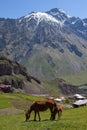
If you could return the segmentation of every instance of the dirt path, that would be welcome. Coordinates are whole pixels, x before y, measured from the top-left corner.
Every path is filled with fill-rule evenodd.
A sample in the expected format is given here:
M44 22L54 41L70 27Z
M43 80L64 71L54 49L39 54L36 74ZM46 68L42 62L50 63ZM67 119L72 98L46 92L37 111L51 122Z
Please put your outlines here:
M14 114L23 113L25 111L14 108L3 108L5 109L0 109L0 115L5 115Z

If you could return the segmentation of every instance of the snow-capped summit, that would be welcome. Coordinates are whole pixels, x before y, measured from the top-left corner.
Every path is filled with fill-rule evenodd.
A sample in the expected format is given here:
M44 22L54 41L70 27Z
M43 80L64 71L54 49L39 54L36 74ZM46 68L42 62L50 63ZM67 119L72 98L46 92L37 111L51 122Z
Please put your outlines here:
M53 9L52 9L49 11L47 13L53 16L57 19L63 22L64 22L68 19L72 17L66 13L66 12L59 8L55 8Z
M21 23L21 20L26 19L27 23L28 22L33 19L38 22L36 23L38 24L42 21L53 23L60 24L61 27L63 24L62 22L58 20L54 17L51 15L47 13L41 12L34 12L32 13L31 13L21 18L23 19L20 19L20 21Z
M48 25L46 26L51 25L52 25L58 28L59 29L63 28L62 29L64 28L62 27L68 27L75 31L77 35L78 34L81 37L87 39L87 18L85 19L81 19L81 18L68 15L66 12L59 8L56 8L52 9L50 11L44 12L32 12L25 16L18 19L18 21L21 26L26 25L26 29L27 28L31 27L32 28L34 27L33 31L34 29L38 29L36 28L40 26L38 25L45 25L43 26Z

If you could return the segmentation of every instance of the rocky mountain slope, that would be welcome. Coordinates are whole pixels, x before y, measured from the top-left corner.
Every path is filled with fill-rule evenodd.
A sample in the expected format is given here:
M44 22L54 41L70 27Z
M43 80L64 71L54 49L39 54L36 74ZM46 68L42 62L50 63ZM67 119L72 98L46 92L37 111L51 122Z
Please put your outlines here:
M24 93L33 94L41 95L43 94L45 95L54 94L52 95L56 94L56 95L60 94L67 95L74 94L78 92L79 93L87 93L87 91L83 91L85 90L80 88L79 87L68 83L64 80L59 78L53 80L45 81L46 82L41 81L35 77L34 77L27 72L26 68L21 65L18 63L8 59L6 57L2 56L0 56L0 93L1 91L1 90L5 92L20 92ZM1 86L6 86L4 85L8 86L12 86L11 87L10 89L6 88L8 89L1 89Z
M55 77L58 77L59 75L74 74L78 73L81 71L86 71L87 69L87 19L83 19L72 17L68 15L63 11L60 9L55 8L47 12L33 12L29 14L18 19L7 19L1 18L0 21L0 53L5 55L11 59L20 63L26 66L29 72L36 77L47 79Z
M32 76L27 72L26 68L21 65L18 63L8 59L6 57L2 56L0 56L0 85L11 85L11 91L25 92L30 94L33 93L31 94L37 93L41 94L42 93L46 93L47 89L46 91L45 88L41 85L41 81L36 78Z

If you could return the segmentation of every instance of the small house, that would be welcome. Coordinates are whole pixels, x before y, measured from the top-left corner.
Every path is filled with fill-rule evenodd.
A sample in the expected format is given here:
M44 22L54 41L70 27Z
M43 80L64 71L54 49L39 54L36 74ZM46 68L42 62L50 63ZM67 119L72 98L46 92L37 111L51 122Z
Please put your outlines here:
M87 99L83 99L85 100L79 100L73 103L73 107L76 108L82 106L86 106L87 104Z
M75 94L74 96L73 94L73 98L78 100L82 100L86 98L85 97L79 94Z
M58 98L55 98L57 99L53 99L58 102L62 102L62 99Z
M11 90L11 85L0 84L0 91L6 92L10 92Z

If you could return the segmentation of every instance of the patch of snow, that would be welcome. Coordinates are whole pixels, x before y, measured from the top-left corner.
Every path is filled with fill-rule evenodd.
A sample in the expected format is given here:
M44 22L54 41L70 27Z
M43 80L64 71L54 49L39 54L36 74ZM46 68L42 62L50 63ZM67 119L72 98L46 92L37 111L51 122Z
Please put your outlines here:
M74 24L80 20L78 19L77 19L70 24Z
M59 21L52 16L46 13L42 12L35 12L37 13L32 13L28 15L27 14L24 18L28 20L26 21L30 21L33 17L37 22L38 20L38 24L39 23L44 20L44 21L56 23L61 25L62 27L63 23Z
M60 9L59 10L60 12L65 14L68 18L71 18L73 16L68 15L64 10Z
M87 26L87 22L86 24L82 19L83 26Z

